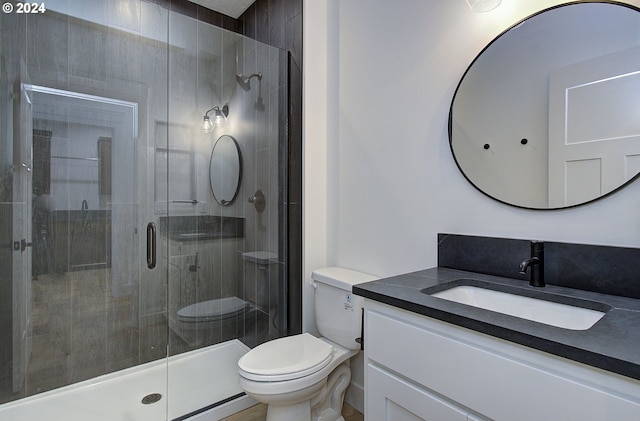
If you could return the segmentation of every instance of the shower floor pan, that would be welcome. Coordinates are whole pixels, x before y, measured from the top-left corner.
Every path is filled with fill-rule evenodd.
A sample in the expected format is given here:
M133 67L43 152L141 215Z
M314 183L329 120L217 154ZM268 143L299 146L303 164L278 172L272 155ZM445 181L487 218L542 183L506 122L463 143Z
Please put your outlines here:
M238 382L237 360L250 349L238 340L227 342L178 355L109 374L6 404L0 406L0 420L25 421L42 420L91 421L151 421L166 420L213 421L237 412L257 403L243 394Z

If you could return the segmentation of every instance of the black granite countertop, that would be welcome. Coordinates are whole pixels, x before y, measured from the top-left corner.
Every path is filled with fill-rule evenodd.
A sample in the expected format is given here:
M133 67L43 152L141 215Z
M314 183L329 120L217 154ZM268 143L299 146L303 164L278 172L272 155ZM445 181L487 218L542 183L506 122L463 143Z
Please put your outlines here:
M167 236L170 240L182 242L214 240L237 238L244 238L244 218L215 216L213 215L187 215L183 216L159 217L159 224L160 231L163 236Z
M210 232L199 232L197 233L172 233L168 236L171 240L183 242L192 241L196 241L215 240L231 238L243 238L236 233Z
M439 267L355 285L352 290L357 295L522 345L632 378L640 380L640 299L629 298L551 285L541 288L531 287L526 281L459 270ZM446 289L445 285L462 279L471 281L465 284L491 284L491 289L513 292L514 288L525 296L538 297L543 293L553 301L575 305L577 301L588 302L592 309L608 310L602 318L587 330L572 330L556 327L433 297L421 291L427 288L429 292Z

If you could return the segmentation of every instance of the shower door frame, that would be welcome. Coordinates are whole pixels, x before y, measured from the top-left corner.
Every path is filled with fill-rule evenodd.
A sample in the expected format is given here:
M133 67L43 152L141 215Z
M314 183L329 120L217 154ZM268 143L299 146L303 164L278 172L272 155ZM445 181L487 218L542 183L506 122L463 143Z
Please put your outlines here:
M113 129L118 124L122 125L122 131L130 133L132 143L131 148L132 153L131 158L135 166L131 168L131 184L134 190L131 199L138 197L137 186L137 169L138 113L139 105L135 102L100 96L37 85L28 85L35 99L35 94L51 95L82 102L86 101L90 104L96 104L95 107L85 106L86 109L112 117L110 121L106 116L104 122L111 123ZM141 268L138 250L137 243L132 249L135 267L133 272L137 275L135 279L124 277L118 278L129 280L126 284L116 282L112 284L112 293L114 297L130 294L134 289L138 281ZM111 228L111 237L109 255L112 261L114 256L125 251L123 247L119 247L117 241L113 241L113 234L119 230L115 229L114 218L112 213L110 222ZM132 235L135 239L139 233L138 220L140 215L136 213L136 221L129 221ZM69 157L69 159L85 159L92 160L97 159L98 165L101 158L97 157ZM112 280L116 278L113 273L113 266L106 262L107 267L111 266L111 274ZM118 185L113 182L114 172L111 170L112 184ZM127 142L126 134L122 142ZM137 325L137 321L133 320L133 326ZM109 206L111 213L114 210ZM111 153L114 154L113 147Z
M25 77L24 64L20 63L20 79L14 82L13 93L13 149L12 212L12 240L10 246L12 250L12 292L11 296L12 320L12 388L14 393L19 392L26 378L28 364L31 353L32 310L31 295L32 261L32 168L32 104L29 85L25 84ZM24 302L24 306L19 305Z

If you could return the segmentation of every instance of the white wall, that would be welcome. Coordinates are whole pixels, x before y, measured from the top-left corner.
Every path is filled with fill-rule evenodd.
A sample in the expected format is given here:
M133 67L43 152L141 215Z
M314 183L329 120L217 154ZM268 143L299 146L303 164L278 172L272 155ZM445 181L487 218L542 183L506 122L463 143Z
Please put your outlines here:
M559 211L530 211L508 206L487 198L472 187L459 172L450 153L447 130L448 111L455 87L468 65L487 43L515 22L543 8L563 3L556 0L503 0L500 7L488 13L472 13L464 0L405 0L398 2L379 0L309 0L304 2L304 151L305 160L304 185L304 273L306 282L313 269L326 265L338 265L382 276L387 276L435 266L437 262L436 234L440 232L624 246L640 246L640 183L635 183L604 200L582 207ZM312 289L304 288L304 329L315 332ZM640 6L640 0L628 0L629 4Z
M304 92L304 171L303 329L316 334L312 287L307 284L312 270L323 266L338 265L384 277L437 266L436 234L440 232L583 243L640 247L640 183L636 182L604 200L578 208L556 211L531 211L508 206L486 197L469 184L456 167L449 148L447 128L449 107L456 87L464 71L486 44L514 23L541 9L563 3L557 0L503 0L499 8L487 13L472 13L464 0L406 0L391 2L384 0L305 0L303 8ZM354 383L362 385L362 370L354 371ZM629 0L630 4L640 7L640 0Z
M327 1L304 0L303 7L303 158L303 241L303 286L302 290L303 330L316 334L313 289L309 284L311 271L328 265L327 252L327 177L328 97L334 93L329 91L328 65L329 61L328 34L337 30L337 22L329 17L330 6Z

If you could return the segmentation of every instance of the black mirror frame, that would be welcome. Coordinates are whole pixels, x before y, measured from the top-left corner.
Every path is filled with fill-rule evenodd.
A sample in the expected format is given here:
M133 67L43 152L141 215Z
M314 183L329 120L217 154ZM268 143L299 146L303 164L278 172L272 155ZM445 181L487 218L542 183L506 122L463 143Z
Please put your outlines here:
M486 196L496 201L512 207L523 209L543 211L563 210L585 205L601 200L621 190L633 182L640 177L640 172L618 187L589 201L561 207L545 208L524 206L507 202L501 199L495 197L481 189L471 180L463 170L454 152L452 138L453 112L453 107L456 97L464 79L467 74L482 54L501 37L507 33L512 29L519 26L526 21L534 17L552 10L572 5L592 3L611 4L626 7L640 13L640 8L630 4L612 0L576 0L546 8L530 15L512 25L498 35L482 49L469 65L461 77L454 92L449 110L448 127L449 147L454 161L460 172L469 183L477 190Z

